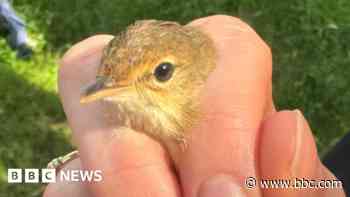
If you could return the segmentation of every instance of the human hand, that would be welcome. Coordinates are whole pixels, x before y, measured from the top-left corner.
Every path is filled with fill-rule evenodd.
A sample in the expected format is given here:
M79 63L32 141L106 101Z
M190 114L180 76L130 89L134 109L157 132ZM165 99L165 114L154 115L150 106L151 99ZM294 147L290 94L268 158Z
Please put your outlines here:
M276 190L248 189L244 185L246 177L255 177L265 179L293 179L294 177L312 179L335 179L333 175L324 167L318 158L312 133L301 113L294 111L276 112L273 106L271 87L271 54L269 48L250 27L238 19L227 16L213 16L193 21L190 25L197 26L213 38L218 54L217 67L208 80L202 96L202 110L204 115L200 122L199 126L188 132L188 146L185 152L170 150L170 156L159 143L141 132L134 132L127 129L117 129L105 121L101 108L102 104L98 102L83 106L79 103L81 87L94 81L102 50L113 36L103 35L95 36L79 43L70 49L62 59L59 75L59 91L67 117L80 153L80 159L68 163L65 168L99 169L103 171L103 181L85 184L61 182L49 185L44 195L49 197L60 196L135 196L198 197L216 196L220 197L235 196L344 196L341 189L318 190L312 189L280 189ZM171 166L175 164L176 172ZM174 158L174 164L169 158Z

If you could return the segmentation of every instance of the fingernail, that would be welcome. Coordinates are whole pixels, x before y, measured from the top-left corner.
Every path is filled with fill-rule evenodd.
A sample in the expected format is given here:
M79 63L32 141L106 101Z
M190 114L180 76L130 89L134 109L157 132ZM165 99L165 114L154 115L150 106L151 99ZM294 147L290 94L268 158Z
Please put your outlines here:
M206 181L201 185L198 193L198 197L244 197L246 196L239 184L235 182L231 176L227 175L218 175L211 178Z
M296 115L296 126L295 141L295 145L294 154L291 167L291 172L292 176L297 177L298 173L299 172L300 172L301 153L303 137L304 122L304 118L302 114L299 110L294 110L294 112Z

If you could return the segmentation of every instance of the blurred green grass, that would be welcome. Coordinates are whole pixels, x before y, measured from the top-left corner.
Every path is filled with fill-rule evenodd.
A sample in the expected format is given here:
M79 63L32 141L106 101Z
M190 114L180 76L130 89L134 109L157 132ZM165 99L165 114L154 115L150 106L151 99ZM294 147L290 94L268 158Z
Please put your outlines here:
M17 168L44 167L48 161L54 157L69 151L73 147L69 146L68 128L65 121L65 117L58 98L56 85L57 61L64 51L74 43L96 33L116 33L135 20L152 18L166 20L174 20L185 23L199 17L215 14L226 14L240 17L254 27L261 36L272 48L274 65L274 96L277 107L281 109L301 109L309 121L316 136L318 146L321 153L330 148L346 131L350 130L350 68L350 4L349 0L302 0L298 1L262 0L192 0L188 1L142 0L131 1L121 0L55 0L18 0L13 2L17 11L28 23L28 27L31 37L36 43L36 57L28 62L16 60L15 55L7 46L3 39L0 39L0 183L0 196L40 196L42 189L40 185L7 185L7 168Z

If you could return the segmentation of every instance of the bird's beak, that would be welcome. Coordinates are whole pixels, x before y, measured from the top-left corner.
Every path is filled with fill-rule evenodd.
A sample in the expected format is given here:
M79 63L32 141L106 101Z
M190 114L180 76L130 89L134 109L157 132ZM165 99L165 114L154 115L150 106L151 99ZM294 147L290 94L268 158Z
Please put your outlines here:
M107 97L120 95L126 92L129 88L128 86L124 85L114 85L110 78L103 76L97 78L96 82L90 85L83 89L81 98L80 99L80 103L87 103L102 99Z

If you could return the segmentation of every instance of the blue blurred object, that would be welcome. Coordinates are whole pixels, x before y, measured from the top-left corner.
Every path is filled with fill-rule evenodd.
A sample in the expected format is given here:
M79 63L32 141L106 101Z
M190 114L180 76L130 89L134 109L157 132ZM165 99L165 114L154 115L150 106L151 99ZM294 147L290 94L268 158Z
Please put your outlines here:
M342 181L343 187L344 190L347 196L350 196L350 159L349 155L350 147L350 131L346 136L342 138L330 152L324 157L323 162L328 169L333 172L333 173L338 179Z
M20 58L25 59L30 58L33 52L29 46L27 44L28 39L25 27L25 24L23 20L18 17L13 9L10 4L8 0L0 0L0 24L2 30L7 34L8 34L7 40L9 44L12 48L17 50L17 57Z

